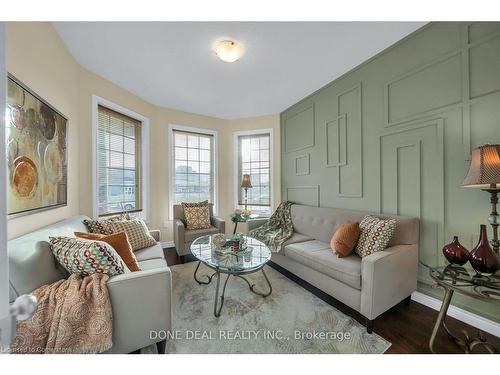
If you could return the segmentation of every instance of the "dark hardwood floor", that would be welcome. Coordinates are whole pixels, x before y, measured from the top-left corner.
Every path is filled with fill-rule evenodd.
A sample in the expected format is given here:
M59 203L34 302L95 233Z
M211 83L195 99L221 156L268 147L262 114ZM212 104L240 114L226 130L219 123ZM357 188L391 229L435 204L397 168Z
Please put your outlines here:
M430 353L428 343L438 312L412 300L408 306L402 302L377 318L374 327L373 331L392 343L386 353L393 354L421 354ZM278 266L270 263L270 266L274 268L326 302L363 323L364 321L360 314L341 303L325 293ZM435 349L439 354L464 353L447 335L444 331L440 330L435 342ZM471 336L475 337L478 329L448 316L447 324L451 331L459 335L465 329ZM181 263L174 248L167 248L164 252L168 265L173 265ZM484 333L484 337L496 347L500 349L500 338ZM185 262L195 260L190 256L186 256ZM477 350L478 354L487 352L482 350Z

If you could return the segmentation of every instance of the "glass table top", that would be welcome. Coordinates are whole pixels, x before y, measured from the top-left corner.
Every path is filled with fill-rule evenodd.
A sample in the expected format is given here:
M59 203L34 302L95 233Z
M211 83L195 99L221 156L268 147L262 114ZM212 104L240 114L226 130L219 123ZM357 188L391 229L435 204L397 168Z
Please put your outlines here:
M271 252L265 244L258 240L250 237L244 236L247 245L246 249L238 252L234 252L229 248L217 248L212 242L211 236L207 235L196 239L191 245L190 249L194 256L203 263L211 268L216 269L222 272L235 273L245 273L258 270L264 266L271 258Z
M500 275L498 272L494 275L488 276L479 275L474 271L461 266L451 264L446 266L433 267L425 265L429 270L430 276L437 284L447 288L449 288L468 296L492 302L500 302Z
M254 219L259 217L259 215L255 214L251 214L250 216L236 215L231 215L231 221L234 222L246 222L249 220Z

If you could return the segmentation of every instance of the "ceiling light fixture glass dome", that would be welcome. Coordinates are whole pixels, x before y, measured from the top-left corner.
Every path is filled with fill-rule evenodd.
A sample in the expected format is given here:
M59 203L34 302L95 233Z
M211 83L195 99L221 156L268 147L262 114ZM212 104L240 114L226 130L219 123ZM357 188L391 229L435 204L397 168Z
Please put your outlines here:
M216 43L214 47L214 52L222 61L226 62L231 63L236 61L242 57L244 51L242 45L234 41L230 40L224 40Z

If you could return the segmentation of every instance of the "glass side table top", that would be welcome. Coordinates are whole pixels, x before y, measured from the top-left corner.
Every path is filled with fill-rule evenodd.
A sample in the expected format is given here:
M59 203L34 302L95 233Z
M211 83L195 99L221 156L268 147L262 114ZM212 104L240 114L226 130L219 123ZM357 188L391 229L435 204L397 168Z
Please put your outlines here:
M251 219L254 219L259 217L259 215L255 214L251 214L250 216L236 215L234 215L234 214L230 216L232 222L236 223L237 222L245 222Z
M208 235L196 239L191 245L191 252L197 259L212 269L216 269L224 273L244 273L256 271L264 266L271 259L271 252L265 244L258 240L250 237L244 236L248 247L243 251L233 252L228 248L218 249L212 243L211 237Z
M431 278L439 285L456 291L465 295L475 298L491 302L500 302L500 276L498 272L494 275L488 276L479 275L472 270L456 265L450 265L447 266L433 267L428 266Z

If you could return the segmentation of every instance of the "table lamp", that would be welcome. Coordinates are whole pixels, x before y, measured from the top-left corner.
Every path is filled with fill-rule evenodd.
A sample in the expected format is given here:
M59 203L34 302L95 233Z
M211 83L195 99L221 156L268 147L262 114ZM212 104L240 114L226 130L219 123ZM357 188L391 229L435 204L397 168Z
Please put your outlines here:
M488 219L493 229L493 239L491 243L493 249L498 255L500 244L498 237L499 216L497 212L498 194L500 191L500 145L491 145L487 144L476 148L472 152L472 157L468 173L462 185L464 187L474 187L479 188L490 193L491 211L490 215Z
M250 175L248 174L243 174L241 186L241 188L244 188L245 192L245 210L247 210L247 199L248 189L253 187L252 186L250 179Z

